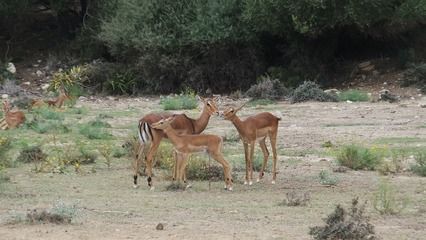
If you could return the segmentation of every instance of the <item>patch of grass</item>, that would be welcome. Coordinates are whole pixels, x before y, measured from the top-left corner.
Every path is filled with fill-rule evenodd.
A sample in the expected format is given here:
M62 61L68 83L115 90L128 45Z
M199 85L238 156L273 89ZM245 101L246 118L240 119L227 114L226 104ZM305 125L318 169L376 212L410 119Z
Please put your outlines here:
M369 222L369 218L364 215L365 205L358 206L358 198L352 200L352 205L349 210L345 210L341 205L337 205L333 213L332 213L324 220L326 224L325 226L321 226L311 227L309 233L314 239L319 240L341 239L354 240L369 240L376 239L374 230L374 226Z
M250 101L249 100L248 106L252 106L265 105L275 104L276 102L272 100L268 99L255 99Z
M352 145L343 146L338 153L337 160L340 165L356 170L375 170L382 160L383 156L378 152L371 149L360 146L354 144L350 144Z
M292 103L296 103L309 101L330 102L334 102L338 101L337 97L331 94L329 94L323 91L319 86L319 85L313 82L309 81L305 81L304 83L299 86L294 90L290 99L291 104Z
M198 102L195 96L195 94L180 94L182 95L173 96L169 96L162 98L161 97L160 103L163 107L164 110L174 110L189 109L193 109L197 108L198 104Z
M112 149L110 145L103 145L99 147L98 150L104 158L105 159L105 163L109 169L111 167L112 157Z
M97 118L100 119L111 119L114 117L108 114L104 114L102 113L98 115Z
M374 209L383 215L393 215L398 213L402 211L402 209L406 206L405 201L399 200L397 200L395 192L394 187L392 187L388 181L384 179L382 179L374 195L373 203Z
M78 108L70 108L68 111L69 113L81 115L86 115L88 113L88 109L85 107L80 107Z
M62 121L58 121L38 120L34 120L32 121L27 123L26 126L31 129L38 133L42 134L47 133L58 133L56 134L63 133L67 133L71 131L66 125L64 125Z
M339 101L347 101L358 102L362 102L369 101L370 99L368 95L369 94L365 92L360 90L351 89L340 93L338 96Z
M170 183L170 184L166 186L166 190L169 191L185 191L187 187L186 184L179 182L174 182Z
M388 144L411 143L426 142L426 139L417 137L389 137L385 138L380 138L375 140L374 142L378 144Z
M95 119L95 120L88 122L88 126L89 125L93 127L109 128L111 128L111 125L108 123L98 118Z
M16 166L16 161L13 161L12 158L8 157L8 153L12 147L12 138L8 136L1 136L0 139L0 168L5 168L12 167Z
M411 166L411 170L418 175L425 177L426 177L426 151L424 150L416 153L414 156L416 163Z
M117 148L113 148L112 153L112 157L116 158L120 158L126 155L126 153L125 149L121 147L122 148L119 148L115 147Z
M331 186L338 185L336 184L340 181L339 180L336 176L332 175L329 171L323 170L319 173L319 180L322 185L326 185Z
M62 202L63 201L59 201L55 203L53 208L49 210L38 210L36 209L28 211L26 217L27 222L32 224L43 223L66 224L70 224L77 215L77 209L76 205L68 205Z
M234 129L231 130L225 133L225 137L224 135L223 139L226 143L227 142L238 142L240 139L239 133Z
M112 134L106 130L102 128L96 127L94 127L88 124L84 124L80 126L80 131L79 129L80 134L81 134L91 140L96 139L104 140L111 139L113 138Z
M49 120L63 120L64 118L63 114L55 111L47 107L44 107L35 109L34 108L34 112L35 118L41 117L41 118Z

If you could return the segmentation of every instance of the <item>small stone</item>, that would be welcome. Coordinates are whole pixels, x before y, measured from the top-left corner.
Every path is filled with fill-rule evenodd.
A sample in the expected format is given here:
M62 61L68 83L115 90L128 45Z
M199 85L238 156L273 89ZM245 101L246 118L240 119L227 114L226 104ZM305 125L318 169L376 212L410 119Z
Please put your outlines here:
M47 90L49 88L50 84L46 84L48 83L44 84L41 86L42 91L43 90Z
M16 72L16 68L15 65L11 62L9 62L7 67L7 71L8 71L13 74L17 73Z
M422 108L426 108L426 104L420 104L418 105Z
M162 223L158 223L156 227L156 230L164 230L164 227Z
M2 99L8 99L9 97L9 95L7 94L3 94L1 95Z
M37 76L40 77L43 75L43 72L39 70L37 70L36 73Z
M23 82L23 85L30 85L31 84L28 80L27 82Z
M383 82L383 85L387 85L387 82Z
M41 63L43 61L40 59L36 61L39 63Z
M39 64L33 64L34 69L35 68L39 67Z

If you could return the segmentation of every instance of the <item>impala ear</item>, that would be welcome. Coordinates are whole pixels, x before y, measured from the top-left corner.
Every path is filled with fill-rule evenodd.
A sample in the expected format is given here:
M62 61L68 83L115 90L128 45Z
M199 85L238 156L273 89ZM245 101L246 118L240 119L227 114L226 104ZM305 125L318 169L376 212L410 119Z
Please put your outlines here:
M199 95L197 95L197 99L200 101L205 102L205 98L204 98Z
M235 113L242 109L247 103L246 101L245 103L244 103L239 107L235 109Z

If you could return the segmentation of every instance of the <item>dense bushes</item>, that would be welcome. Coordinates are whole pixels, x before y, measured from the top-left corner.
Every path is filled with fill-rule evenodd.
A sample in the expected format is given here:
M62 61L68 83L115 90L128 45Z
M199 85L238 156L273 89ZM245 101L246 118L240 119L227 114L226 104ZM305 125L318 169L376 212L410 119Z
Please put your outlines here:
M324 92L316 83L309 81L305 81L305 82L295 89L290 99L292 103L295 103L309 101L331 102L335 102L337 101L337 97L333 95Z

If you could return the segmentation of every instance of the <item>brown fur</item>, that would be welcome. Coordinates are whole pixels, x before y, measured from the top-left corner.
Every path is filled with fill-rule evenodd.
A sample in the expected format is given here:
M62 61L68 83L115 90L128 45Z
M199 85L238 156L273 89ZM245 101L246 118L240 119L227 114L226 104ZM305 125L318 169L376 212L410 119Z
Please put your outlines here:
M268 112L261 113L248 117L244 120L240 120L236 114L244 105L243 105L237 109L229 108L223 112L224 119L231 121L238 131L244 145L246 166L246 183L252 184L253 166L253 161L254 145L258 140L264 156L264 159L258 181L263 178L265 168L267 164L269 153L265 143L266 137L270 138L273 154L273 183L275 183L276 177L276 163L277 161L276 144L278 125L280 118L275 116Z
M5 116L6 117L4 117L7 124L7 128L12 129L18 127L23 123L25 122L25 114L21 111L11 111L10 108L10 104L8 101L4 101L6 102L3 102L3 109Z
M148 123L149 126L156 122L169 117L174 116L174 119L171 125L176 131L179 134L198 134L204 131L209 121L211 115L218 113L218 110L215 99L206 98L206 99L201 98L204 105L202 113L198 119L194 119L190 118L184 114L160 113L151 113L144 116L139 122L139 126L143 126L144 123ZM160 143L163 138L167 138L167 135L161 130L150 127L152 135L152 138L145 157L146 164L146 168L145 170L148 177L148 185L151 186L153 161L155 155L158 149ZM135 164L134 184L137 185L137 176L139 172L139 167L142 165L138 157ZM139 151L142 155L145 151L145 146L142 145L140 146L141 150ZM173 172L175 172L175 168Z
M66 100L67 100L71 99L69 95L63 90L60 90L60 94L59 95L56 99L52 100L48 100L44 101L39 99L36 99L32 100L31 108L37 108L42 107L47 105L48 106L52 107L61 108Z
M175 151L177 155L177 169L176 173L178 182L184 180L184 171L186 164L188 158L191 153L205 151L213 158L223 166L224 170L225 185L227 189L232 190L232 183L231 168L229 164L223 157L221 150L223 141L222 138L216 135L207 134L195 135L190 135L186 134L178 135L171 125L172 121L175 120L171 117L152 124L152 128L162 130L167 136L175 147Z

